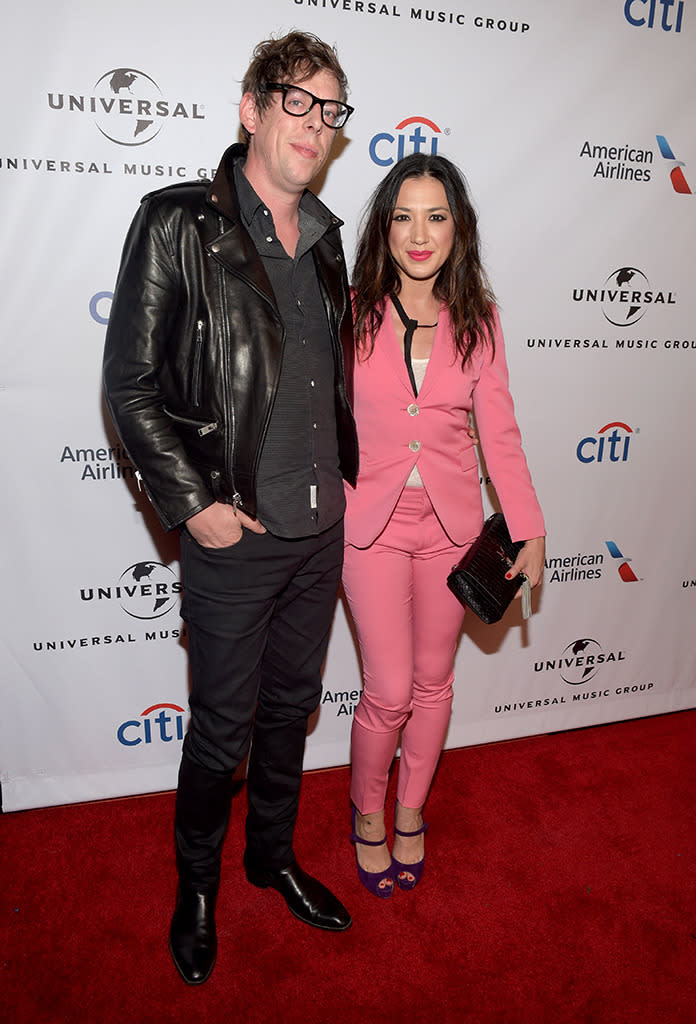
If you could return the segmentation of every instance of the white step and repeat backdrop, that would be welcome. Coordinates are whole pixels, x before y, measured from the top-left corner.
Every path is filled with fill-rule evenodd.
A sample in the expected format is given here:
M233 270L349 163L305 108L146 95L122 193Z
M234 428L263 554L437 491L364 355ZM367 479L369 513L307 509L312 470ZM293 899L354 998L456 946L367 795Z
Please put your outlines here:
M239 82L257 40L298 26L336 43L350 78L354 116L321 185L321 197L342 216L349 257L365 199L396 158L415 150L444 153L463 166L479 209L486 262L500 301L518 417L549 531L546 581L528 625L513 610L497 628L469 621L458 652L455 708L447 745L465 745L696 706L696 554L693 395L696 382L696 130L696 0L461 0L436 7L351 0L211 0L196 13L180 0L128 0L96 7L85 0L39 0L4 17L0 76L5 104L0 150L2 498L3 523L0 775L5 810L172 788L186 719L188 683L176 539L161 532L105 413L100 390L101 352L122 240L142 193L210 173L238 129ZM338 607L325 675L325 696L307 744L307 768L347 763L349 730L360 687L358 657L342 604Z

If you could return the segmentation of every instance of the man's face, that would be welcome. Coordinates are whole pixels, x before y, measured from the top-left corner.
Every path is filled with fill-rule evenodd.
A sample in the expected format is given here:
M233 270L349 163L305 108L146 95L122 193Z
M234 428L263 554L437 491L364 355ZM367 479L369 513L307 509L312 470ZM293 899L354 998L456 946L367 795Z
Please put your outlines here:
M283 109L281 92L271 94L271 104L260 114L251 96L246 93L240 105L241 120L251 135L246 170L252 182L278 193L298 196L318 173L326 161L336 132L323 123L318 103L303 117L292 116ZM300 82L293 82L322 99L340 100L339 83L330 72L323 70Z

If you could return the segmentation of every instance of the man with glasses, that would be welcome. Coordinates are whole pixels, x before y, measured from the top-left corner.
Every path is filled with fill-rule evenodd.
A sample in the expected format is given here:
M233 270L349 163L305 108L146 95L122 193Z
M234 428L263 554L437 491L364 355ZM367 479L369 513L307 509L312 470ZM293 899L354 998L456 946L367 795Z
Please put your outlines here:
M334 50L311 34L296 32L260 43L244 79L239 115L247 143L228 148L212 183L176 184L144 198L126 241L107 333L104 370L106 396L115 423L165 529L181 528L182 615L188 625L191 723L184 742L174 816L179 888L168 941L174 962L185 982L199 985L209 977L216 959L215 901L236 769L249 752L245 868L249 883L278 890L297 919L337 932L350 926L351 918L336 896L297 865L292 846L308 717L317 707L343 552L343 478L354 484L357 472L357 441L348 392L352 378L353 344L349 295L338 221L307 188L326 161L336 133L353 110L346 103L346 79Z

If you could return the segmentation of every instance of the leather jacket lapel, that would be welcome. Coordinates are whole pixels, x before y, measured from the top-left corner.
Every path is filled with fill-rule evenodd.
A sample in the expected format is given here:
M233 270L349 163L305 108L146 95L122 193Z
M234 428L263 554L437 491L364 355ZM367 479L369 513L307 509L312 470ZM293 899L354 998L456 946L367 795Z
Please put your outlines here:
M210 255L228 272L247 281L271 306L278 314L274 293L254 245L246 229L239 224L233 224L224 232L205 246Z
M241 221L239 205L233 177L233 164L235 159L243 157L246 152L246 145L236 144L226 149L213 181L207 191L206 201L217 211L222 233L205 246L206 250L226 271L244 279L277 311L274 293L252 240Z

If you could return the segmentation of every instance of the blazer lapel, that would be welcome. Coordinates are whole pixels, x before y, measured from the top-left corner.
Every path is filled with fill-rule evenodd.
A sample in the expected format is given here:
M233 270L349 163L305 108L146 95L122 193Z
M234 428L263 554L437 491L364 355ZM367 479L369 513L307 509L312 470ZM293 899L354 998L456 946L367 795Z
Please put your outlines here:
M450 333L451 325L448 311L443 304L439 315L429 362L426 371L425 377L418 397L424 399L428 398L431 392L437 385L438 379L452 362L453 350ZM404 372L408 383L408 375L404 365Z

